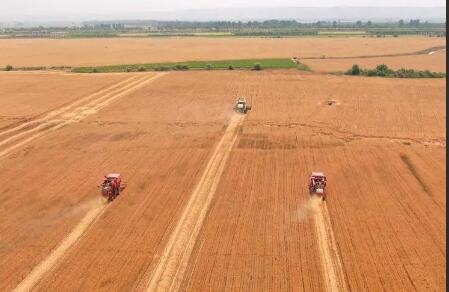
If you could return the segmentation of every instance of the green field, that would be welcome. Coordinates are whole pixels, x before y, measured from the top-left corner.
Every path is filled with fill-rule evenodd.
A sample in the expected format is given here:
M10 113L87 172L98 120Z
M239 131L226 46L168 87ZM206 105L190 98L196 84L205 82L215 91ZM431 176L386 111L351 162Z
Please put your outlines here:
M153 71L187 70L229 70L231 65L234 70L249 70L253 69L256 63L260 63L263 70L264 69L291 69L295 68L302 69L290 59L283 58L281 59L256 59L234 60L201 61L190 61L180 62L158 63L138 64L118 65L94 67L80 67L72 69L72 72L81 73L99 73L122 72Z

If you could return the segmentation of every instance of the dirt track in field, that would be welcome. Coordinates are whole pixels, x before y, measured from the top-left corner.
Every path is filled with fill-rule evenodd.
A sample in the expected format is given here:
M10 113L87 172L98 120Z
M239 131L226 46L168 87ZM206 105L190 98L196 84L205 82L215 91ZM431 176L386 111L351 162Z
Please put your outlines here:
M99 75L94 78L87 75L70 75L42 73L12 72L0 72L0 113L0 129L21 124L32 119L38 118L50 111L55 110L79 99L111 86L129 76L117 75Z
M362 38L358 37L344 38L223 38L208 38L197 37L193 38L129 38L73 39L0 39L0 66L4 67L8 64L15 66L57 66L65 65L74 66L87 66L178 61L201 60L229 60L252 58L289 58L293 57L304 58L328 56L337 57L342 57L412 53L433 47L444 46L446 38L415 37L393 38Z
M316 232L318 239L318 244L321 261L323 268L323 276L326 286L326 291L347 291L346 282L338 248L335 242L335 238L327 207L327 206L320 198L312 197L310 200L311 207L314 213Z
M80 222L64 240L60 243L56 249L52 251L50 255L30 272L30 274L13 290L18 292L27 291L31 291L38 282L52 269L53 269L64 256L67 251L77 242L88 229L101 215L106 209L108 205L101 197L91 202L93 203L88 205L90 209Z
M155 75L151 74L142 76L131 77L124 81L90 95L77 100L56 110L49 112L42 117L22 123L20 125L0 131L0 137L4 137L0 142L0 157L8 154L18 148L30 142L47 134L48 132L53 131L72 123L78 122L88 116L97 112L97 111L113 102L120 97L129 93L146 84L156 78L165 75L160 73Z
M231 117L229 125L211 157L198 184L191 195L189 201L178 222L165 248L155 269L152 273L147 288L148 291L177 291L185 275L185 271L202 225L209 210L210 204L216 189L230 152L236 140L236 133L244 119L243 115L236 114Z
M45 112L1 129L8 130L30 121L29 125L2 135L2 140L50 121L65 123L89 108L96 109L64 126L13 150L0 161L0 173L4 184L0 185L0 290L11 290L21 284L39 291L142 291L147 289L153 271L160 271L161 278L183 291L215 290L244 291L346 291L380 291L443 290L446 283L445 214L446 210L445 81L433 79L411 80L313 75L294 71L224 72L172 72L154 81L156 75L142 74L113 76L116 88L109 81L76 97L66 96L67 104L51 106L50 98ZM121 172L128 184L127 189L90 224L92 201L99 197L97 185L103 174L112 171ZM235 96L245 95L252 102L252 109L235 133L235 143L228 155L215 153L229 126ZM306 207L310 202L307 183L310 171L324 171L328 177L327 202L316 211ZM60 109L101 90L105 92L60 113ZM10 141L16 144L36 134L37 130ZM31 123L55 111L59 113L36 123ZM94 85L103 76L90 74ZM36 90L21 88L24 96Z

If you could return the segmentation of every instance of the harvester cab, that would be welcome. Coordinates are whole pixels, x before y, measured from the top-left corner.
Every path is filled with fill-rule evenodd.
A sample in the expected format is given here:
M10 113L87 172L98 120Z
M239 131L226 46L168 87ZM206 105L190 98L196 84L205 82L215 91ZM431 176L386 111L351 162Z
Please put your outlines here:
M324 201L326 198L326 194L325 189L327 180L325 175L321 172L312 172L309 182L309 191L310 195L315 195L320 196Z
M251 105L249 105L247 101L244 97L240 97L237 101L234 107L234 110L238 111L237 112L246 114L250 109L251 111Z

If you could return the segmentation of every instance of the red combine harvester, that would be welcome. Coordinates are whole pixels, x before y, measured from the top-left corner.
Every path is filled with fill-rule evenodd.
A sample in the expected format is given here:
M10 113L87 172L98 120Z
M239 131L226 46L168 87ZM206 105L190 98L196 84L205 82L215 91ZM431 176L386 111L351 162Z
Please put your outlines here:
M100 186L101 186L101 188L102 196L108 199L109 202L113 201L120 193L125 188L125 184L121 179L121 175L118 173L110 173L105 176L103 181Z
M325 190L326 184L326 176L321 172L312 172L309 183L309 191L310 195L316 195L321 196L323 201L326 199L326 194Z

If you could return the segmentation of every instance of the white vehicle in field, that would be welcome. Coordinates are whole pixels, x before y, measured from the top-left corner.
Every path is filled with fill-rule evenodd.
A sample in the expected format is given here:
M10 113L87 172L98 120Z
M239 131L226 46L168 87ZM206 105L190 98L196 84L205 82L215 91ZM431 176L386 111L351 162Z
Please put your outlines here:
M247 112L247 111L251 110L251 106L249 105L247 101L244 97L240 97L237 101L234 107L234 111L235 110L238 112L246 114Z

